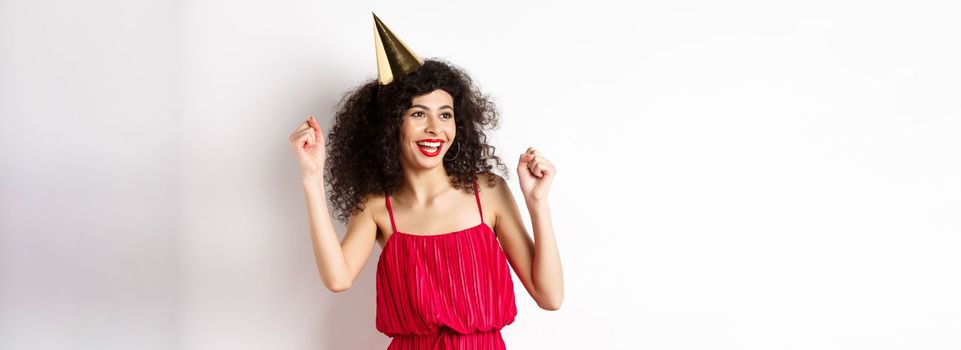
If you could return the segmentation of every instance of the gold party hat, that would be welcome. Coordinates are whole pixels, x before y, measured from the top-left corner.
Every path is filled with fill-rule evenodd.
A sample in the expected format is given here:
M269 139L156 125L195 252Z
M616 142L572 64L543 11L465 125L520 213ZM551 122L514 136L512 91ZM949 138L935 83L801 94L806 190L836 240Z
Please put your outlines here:
M392 82L394 78L414 71L423 65L423 60L415 54L398 38L392 33L376 15L372 13L373 15L375 30L375 46L377 58L378 72L378 80L381 85L386 85Z

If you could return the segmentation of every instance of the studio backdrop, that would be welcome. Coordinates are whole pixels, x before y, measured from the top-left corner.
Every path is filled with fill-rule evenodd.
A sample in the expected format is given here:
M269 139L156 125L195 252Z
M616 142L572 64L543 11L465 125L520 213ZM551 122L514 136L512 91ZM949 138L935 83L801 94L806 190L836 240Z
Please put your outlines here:
M323 286L314 261L300 173L286 136L310 114L329 132L334 108L345 92L376 77L372 10L424 58L442 58L464 69L495 102L503 123L488 138L511 171L507 179L527 220L514 169L519 155L531 146L540 150L558 167L549 202L564 272L565 298L559 311L540 310L514 275L519 316L502 334L510 349L961 349L961 137L961 55L957 4L945 1L788 1L532 2L112 1L77 2L3 0L0 4L0 349L384 349L389 339L375 330L374 268L379 246L350 290L334 294Z

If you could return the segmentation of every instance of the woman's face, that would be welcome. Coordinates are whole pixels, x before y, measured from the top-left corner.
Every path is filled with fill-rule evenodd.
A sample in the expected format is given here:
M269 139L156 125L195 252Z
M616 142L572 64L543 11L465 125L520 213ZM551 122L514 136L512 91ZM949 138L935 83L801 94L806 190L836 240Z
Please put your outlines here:
M427 94L416 96L412 99L411 107L404 112L403 121L401 128L401 150L402 162L406 167L427 169L442 165L444 156L454 140L456 128L452 96L444 90L438 89Z

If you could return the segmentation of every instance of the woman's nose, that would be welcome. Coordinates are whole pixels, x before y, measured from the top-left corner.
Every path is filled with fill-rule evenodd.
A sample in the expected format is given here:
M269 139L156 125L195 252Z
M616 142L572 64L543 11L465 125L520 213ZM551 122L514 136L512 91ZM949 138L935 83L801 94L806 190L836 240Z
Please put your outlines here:
M426 130L430 132L434 132L438 129L438 125L439 121L438 122L437 118L429 117L428 120L426 127Z

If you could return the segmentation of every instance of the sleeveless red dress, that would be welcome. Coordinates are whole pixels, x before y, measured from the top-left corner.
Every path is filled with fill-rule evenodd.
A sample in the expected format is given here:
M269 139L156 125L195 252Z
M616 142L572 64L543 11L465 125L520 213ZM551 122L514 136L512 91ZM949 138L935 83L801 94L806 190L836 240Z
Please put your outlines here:
M393 231L379 257L376 274L376 327L378 331L392 338L387 350L456 349L507 349L499 330L513 322L517 313L510 270L506 257L493 230L484 222L475 178L474 187L481 223L473 227L447 233L427 235L411 234L397 231L388 195L384 194Z

